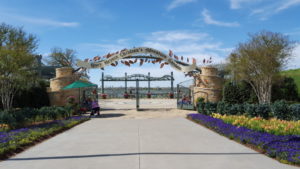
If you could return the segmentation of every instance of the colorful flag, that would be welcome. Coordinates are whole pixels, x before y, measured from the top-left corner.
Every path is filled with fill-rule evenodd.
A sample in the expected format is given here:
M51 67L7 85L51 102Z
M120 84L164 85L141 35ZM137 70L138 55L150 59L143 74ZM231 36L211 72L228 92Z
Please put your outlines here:
M175 55L174 56L174 57L177 61L179 58L179 57Z
M140 66L142 66L144 61L143 59L140 59Z
M173 55L173 54L172 50L169 50L169 57L172 57Z
M195 64L197 63L196 59L194 57L192 63Z

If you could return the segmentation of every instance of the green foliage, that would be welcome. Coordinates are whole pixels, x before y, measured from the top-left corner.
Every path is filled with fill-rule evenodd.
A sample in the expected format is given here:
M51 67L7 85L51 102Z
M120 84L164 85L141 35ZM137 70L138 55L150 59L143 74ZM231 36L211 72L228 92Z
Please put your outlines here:
M34 77L35 73L33 70L35 58L33 54L37 46L37 42L36 37L23 31L22 28L15 28L11 26L4 24L0 24L0 94L2 105L4 109L11 109L14 96L17 91L25 86L31 82Z
M203 110L204 114L209 115L213 114L211 113L216 113L217 111L217 103L207 102L206 102L204 106L204 112Z
M18 109L12 110L5 110L1 112L0 113L0 124L6 124L12 129L19 128L33 124L37 122L44 122L50 120L54 120L66 118L71 116L71 115L67 109L63 107L57 107L54 106L50 107L43 107L39 109L27 108Z
M269 105L267 104L246 104L244 105L245 107L245 114L250 117L261 117L265 119L267 119L271 117L271 109Z
M219 103L218 101L217 107L217 111L218 113L223 115L226 114L225 108L226 104L225 102L221 101Z
M244 105L242 104L231 104L233 105L227 104L226 107L227 114L234 115L240 115L244 113Z
M255 92L260 104L267 103L271 103L271 94L270 90L272 86L273 81L287 61L291 56L294 44L287 36L280 33L277 33L265 31L262 31L252 35L250 35L250 40L244 43L240 43L235 51L230 55L228 67L231 73L234 80L243 80L250 84Z
M297 85L298 93L299 97L300 95L300 69L291 69L293 70L282 71L280 74L284 76L293 78L295 83Z
M197 109L198 113L205 113L204 110L205 103L204 100L206 99L199 97L198 97L196 101Z
M270 118L271 110L270 106L267 104L258 104L256 107L256 113L258 116L263 118L266 119Z
M225 83L223 90L223 101L227 103L235 104L248 103L257 103L258 101L256 96L251 86L247 83L243 81L239 82L235 82L237 83L229 82Z
M288 112L290 112L289 107L286 101L282 100L278 101L277 101L272 104L272 109L273 113L276 118L284 120L288 120L292 119L292 115Z
M295 101L299 100L298 91L297 86L293 78L289 77L284 77L281 79L272 86L272 101L280 100Z
M291 120L298 121L296 120L300 120L300 104L292 104L294 105L290 105L289 109L291 117Z
M50 106L49 99L47 91L47 87L50 85L46 82L47 81L41 80L36 83L38 84L34 84L28 88L25 88L18 91L15 96L14 101L13 107L23 108L26 107L39 108L45 106Z
M4 137L7 137L9 141L3 140L0 144L0 157L3 161L3 157L4 157L8 155L15 154L20 149L22 149L27 146L36 142L38 142L44 139L54 135L63 130L68 129L76 125L89 119L90 118L84 117L80 117L78 118L71 118L63 120L46 123L42 125L38 125L31 128L24 128L24 130L14 131L11 132L9 131L4 134Z
M212 113L216 113L217 111L217 103L208 102L204 102L205 100L205 99L200 97L199 98L198 97L196 101L197 107L198 114L199 113L205 114L207 115L211 115Z

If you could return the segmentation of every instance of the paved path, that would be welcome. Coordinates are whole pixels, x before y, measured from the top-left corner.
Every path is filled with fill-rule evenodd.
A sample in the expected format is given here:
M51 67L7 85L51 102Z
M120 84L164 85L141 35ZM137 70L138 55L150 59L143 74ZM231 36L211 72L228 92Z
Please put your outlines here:
M297 167L282 164L217 134L190 121L181 117L161 118L146 119L123 119L111 120L108 118L95 118L42 143L10 159L0 163L0 169L101 169L197 169L201 168L218 169L291 169Z

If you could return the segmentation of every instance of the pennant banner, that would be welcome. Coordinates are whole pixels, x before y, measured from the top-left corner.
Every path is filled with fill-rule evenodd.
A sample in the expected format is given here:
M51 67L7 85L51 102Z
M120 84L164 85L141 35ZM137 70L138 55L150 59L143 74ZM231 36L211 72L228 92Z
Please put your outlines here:
M138 48L128 49L117 52L113 54L109 54L105 57L108 59L95 62L91 62L91 63L80 60L77 61L77 66L89 69L96 68L104 68L104 67L112 64L119 60L126 58L126 57L138 54L150 54L155 56L168 63L173 68L178 71L185 72L189 72L195 70L197 66L195 62L194 61L192 65L183 65L179 64L172 58L158 50L151 48L144 47L140 47Z

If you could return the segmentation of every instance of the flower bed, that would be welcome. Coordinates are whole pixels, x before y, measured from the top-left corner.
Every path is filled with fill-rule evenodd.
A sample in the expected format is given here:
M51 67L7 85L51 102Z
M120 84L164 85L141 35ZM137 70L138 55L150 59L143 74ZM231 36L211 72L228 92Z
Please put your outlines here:
M300 135L283 135L285 136L274 135L269 133L252 130L245 127L236 126L229 124L225 123L223 120L211 117L206 115L200 114L188 114L188 118L205 126L231 139L233 139L239 142L253 146L258 149L264 152L269 156L275 158L284 163L290 163L300 165Z
M0 132L0 159L5 159L17 152L21 151L25 148L52 136L72 127L85 121L89 119L90 118L84 117L73 117L63 120L58 120L46 123L33 126L32 126L28 128L22 128L5 132Z
M256 117L252 118L241 115L225 115L215 114L216 113L212 114L212 117L216 118L221 119L226 123L231 124L237 126L241 126L246 127L253 130L266 132L277 135L300 135L300 120L298 121L289 121L281 120L274 118L267 120L260 117Z

